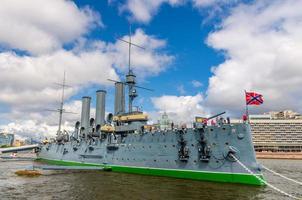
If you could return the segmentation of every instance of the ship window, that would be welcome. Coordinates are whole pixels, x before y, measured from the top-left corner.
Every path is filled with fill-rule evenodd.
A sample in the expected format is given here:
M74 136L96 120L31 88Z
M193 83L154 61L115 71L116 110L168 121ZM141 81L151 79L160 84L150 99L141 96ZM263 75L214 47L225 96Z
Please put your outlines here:
M194 147L194 144L191 144L192 147Z
M168 160L165 161L168 162Z
M224 144L229 145L229 143L227 142Z
M154 160L155 163L157 160Z
M175 147L175 145L173 145L171 146Z

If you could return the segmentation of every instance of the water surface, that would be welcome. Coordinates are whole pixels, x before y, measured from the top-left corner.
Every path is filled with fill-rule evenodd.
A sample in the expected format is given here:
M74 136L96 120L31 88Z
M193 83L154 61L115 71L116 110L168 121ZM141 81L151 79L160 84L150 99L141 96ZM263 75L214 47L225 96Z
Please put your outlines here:
M42 176L32 178L15 176L14 172L20 169L27 169L33 166L34 161L0 161L0 200L13 199L45 200L68 199L85 199L89 200L104 199L163 199L167 200L188 199L201 199L248 200L265 200L270 199L274 200L289 199L267 187L258 187L235 184L215 183L160 177L117 173L113 172L91 171L45 171ZM296 180L302 181L302 161L288 160L259 160L259 162L276 171ZM302 187L287 181L268 173L264 172L265 177L268 182L285 191L293 195L302 197Z

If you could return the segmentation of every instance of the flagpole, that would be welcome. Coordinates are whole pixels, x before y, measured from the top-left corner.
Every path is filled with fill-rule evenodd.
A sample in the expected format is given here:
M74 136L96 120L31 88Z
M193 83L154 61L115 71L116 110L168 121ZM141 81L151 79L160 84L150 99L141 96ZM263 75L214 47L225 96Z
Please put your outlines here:
M246 107L246 115L248 123L250 123L249 114L248 105L246 101L245 100ZM246 90L244 91L245 93L245 98L246 100Z

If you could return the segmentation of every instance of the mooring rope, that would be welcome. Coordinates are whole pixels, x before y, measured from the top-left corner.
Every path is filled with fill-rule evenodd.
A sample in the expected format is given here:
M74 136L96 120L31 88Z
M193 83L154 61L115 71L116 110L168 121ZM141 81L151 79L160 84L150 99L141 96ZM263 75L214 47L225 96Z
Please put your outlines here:
M228 154L231 156L235 159L235 161L239 163L241 166L242 167L248 172L252 175L254 176L260 181L265 184L269 187L284 195L289 197L293 199L300 200L302 200L302 198L299 198L288 193L287 193L284 191L267 182L261 178L259 177L255 174L246 166L240 161L232 154Z
M263 168L268 171L272 173L285 179L291 181L300 185L302 185L302 182L300 182L298 181L285 176L270 169L263 165L262 166Z

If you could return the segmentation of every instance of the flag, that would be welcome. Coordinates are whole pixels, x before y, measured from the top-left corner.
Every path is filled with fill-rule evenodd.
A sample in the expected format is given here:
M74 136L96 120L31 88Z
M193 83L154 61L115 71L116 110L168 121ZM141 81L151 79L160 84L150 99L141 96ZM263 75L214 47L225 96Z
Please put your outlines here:
M259 105L263 104L264 100L263 101L263 96L260 94L253 92L245 92L246 96L246 105Z

